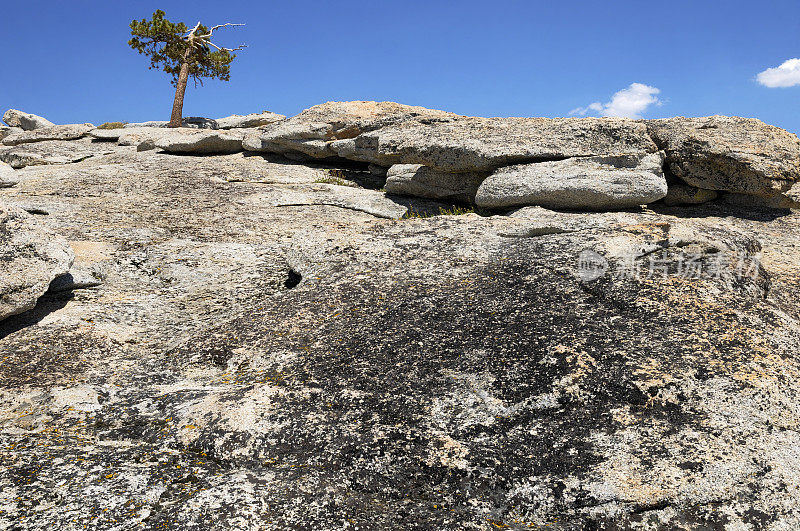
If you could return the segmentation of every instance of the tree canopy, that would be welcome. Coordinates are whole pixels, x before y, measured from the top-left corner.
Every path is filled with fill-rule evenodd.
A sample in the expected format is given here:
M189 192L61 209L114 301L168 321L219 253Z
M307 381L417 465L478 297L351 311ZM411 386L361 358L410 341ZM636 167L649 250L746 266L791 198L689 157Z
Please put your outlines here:
M132 37L127 43L138 52L149 56L151 61L150 69L160 69L172 76L172 84L177 85L181 68L185 63L188 67L188 74L194 81L202 83L202 78L214 78L226 81L230 80L230 65L236 56L233 51L243 48L230 49L218 47L210 41L214 30L226 26L231 26L239 24L225 24L209 28L199 23L191 30L183 22L175 23L165 19L165 11L157 10L153 15L151 20L145 19L132 21L130 25Z

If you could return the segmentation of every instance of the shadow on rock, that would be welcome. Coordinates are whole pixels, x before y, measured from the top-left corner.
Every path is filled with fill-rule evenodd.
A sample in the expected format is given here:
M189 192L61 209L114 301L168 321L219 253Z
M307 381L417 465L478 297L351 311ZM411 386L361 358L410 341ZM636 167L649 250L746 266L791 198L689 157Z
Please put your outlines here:
M50 314L65 307L69 301L73 298L72 292L42 296L34 308L28 311L8 318L0 322L0 340L1 340L13 333L37 323Z

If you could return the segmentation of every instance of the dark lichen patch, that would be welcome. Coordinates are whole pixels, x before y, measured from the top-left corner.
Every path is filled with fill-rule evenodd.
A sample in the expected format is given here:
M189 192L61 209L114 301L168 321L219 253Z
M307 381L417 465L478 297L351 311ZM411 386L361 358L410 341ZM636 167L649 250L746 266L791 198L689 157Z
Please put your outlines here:
M474 506L483 507L498 522L511 521L519 514L532 518L541 513L528 495L511 494L520 477L537 477L551 499L564 501L548 510L554 515L597 503L589 492L574 491L563 497L564 485L553 478L566 477L590 480L594 469L608 458L591 442L596 433L614 434L623 427L613 411L630 410L635 426L671 426L666 435L688 428L704 430L703 418L671 384L649 385L640 370L650 368L654 375L685 376L707 366L686 337L700 333L713 339L709 347L737 353L740 365L746 341L732 346L713 334L717 325L712 320L692 320L659 304L671 286L668 277L647 282L607 282L588 294L573 277L550 265L533 264L522 251L488 267L439 282L416 278L387 282L384 276L348 282L344 273L316 283L312 304L298 302L309 293L278 297L267 311L228 322L228 348L257 344L260 351L295 349L300 355L287 386L314 386L313 400L281 396L271 420L282 429L270 446L249 443L272 463L293 463L301 477L313 476L320 489L348 477L366 492L379 493L387 505L372 508L355 521L365 524L395 516L409 526L428 524L446 526L451 520L427 509L432 498L458 521L481 521ZM656 441L639 447L642 466L669 456ZM431 437L434 430L463 448L436 454L445 444ZM186 352L195 360L218 347L199 345ZM488 400L501 406L477 419L470 419ZM284 334L288 314L293 333ZM464 468L453 464L466 455Z

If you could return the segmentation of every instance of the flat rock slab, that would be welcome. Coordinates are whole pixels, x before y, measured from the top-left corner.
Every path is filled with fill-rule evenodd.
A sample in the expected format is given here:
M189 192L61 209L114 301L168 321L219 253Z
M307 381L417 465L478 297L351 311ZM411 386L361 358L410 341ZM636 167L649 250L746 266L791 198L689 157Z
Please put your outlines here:
M142 122L128 123L123 125L123 128L139 128L143 127L154 128L166 128L169 123L168 121L145 121L147 122Z
M100 143L93 143L86 141L68 141L53 140L12 146L0 146L0 160L7 163L16 169L34 165L66 164L79 162L93 156L111 153L117 150L116 146Z
M796 136L756 120L732 117L674 118L659 120L634 120L614 118L491 118L467 117L444 112L386 102L330 102L306 110L294 117L264 127L263 132L249 133L243 141L244 150L279 153L302 160L342 158L386 167L414 164L449 173L490 172L506 166L561 160L565 158L618 155L639 155L666 150L669 170L689 184L704 189L739 193L773 198L773 203L790 203L783 194L800 178L800 150ZM426 194L429 187L412 185L406 173L406 194L413 187Z
M380 218L393 219L398 219L404 216L408 210L408 206L397 202L379 192L352 187L327 184L314 184L310 185L291 185L279 190L275 190L265 201L275 207L314 206L330 206L363 212Z
M234 153L242 151L242 143L243 133L236 131L196 130L189 130L183 129L165 129L155 141L155 147L170 153L193 154L217 154Z
M265 111L261 113L255 113L244 115L232 115L224 118L220 118L215 121L220 129L243 128L252 128L264 126L287 119L284 115L274 113Z
M127 132L125 128L106 129L100 128L95 128L88 132L89 136L96 139L103 141L115 141L119 140L120 136Z
M259 135L248 135L245 141L245 148L252 151L263 151L284 154L294 152L300 153L312 158L323 159L337 155L330 148L330 141L351 138L368 131L417 117L431 119L437 119L458 116L447 112L387 102L354 101L352 102L330 102L312 107L287 120L269 125Z
M386 166L394 164L422 164L440 171L457 172L492 171L501 167L521 163L555 160L571 157L597 156L609 154L647 154L658 150L643 124L631 120L614 118L555 119L539 118L487 118L457 117L434 120L413 119L362 134L356 138L333 142L329 148L341 157Z
M39 224L34 217L15 207L0 202L0 291L0 321L10 316L32 309L40 297L47 291L50 284L56 277L67 273L75 257L67 242Z
M90 124L71 124L69 125L57 125L40 128L34 130L11 134L3 139L2 143L8 146L12 146L21 144L55 140L74 140L82 137L95 128Z
M484 172L452 173L437 171L422 165L404 164L399 164L388 168L385 190L390 193L411 196L445 200L466 203L473 203L479 186L489 174Z
M503 168L492 174L481 184L475 199L476 205L487 208L505 208L529 205L575 210L609 210L629 208L651 203L664 197L667 193L667 183L661 169L664 155L660 152L643 156L636 155L578 158L567 159L562 161L517 165Z

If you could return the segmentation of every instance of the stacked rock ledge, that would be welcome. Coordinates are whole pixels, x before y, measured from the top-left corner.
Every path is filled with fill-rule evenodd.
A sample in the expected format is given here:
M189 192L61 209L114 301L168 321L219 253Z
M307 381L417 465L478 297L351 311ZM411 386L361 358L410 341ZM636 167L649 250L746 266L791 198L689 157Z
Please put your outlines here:
M477 204L488 209L532 205L578 209L616 209L651 203L663 198L668 205L689 205L714 200L720 193L739 203L750 200L754 206L799 207L795 185L800 177L800 141L795 135L753 119L721 116L643 120L613 118L480 118L389 102L327 102L307 109L291 119L269 112L218 119L186 118L186 128L168 129L165 122L130 123L117 130L92 129L89 124L56 126L37 117L11 109L3 117L11 127L0 131L2 145L11 146L36 142L73 140L90 134L94 139L136 146L138 152L155 149L178 154L222 154L243 151L275 153L300 162L345 160L369 164L379 175L386 171L388 193ZM668 195L664 176L678 181ZM29 163L14 162L17 168Z

